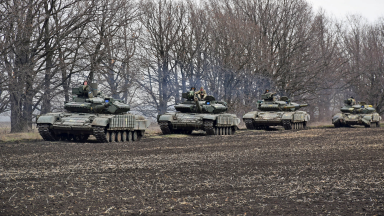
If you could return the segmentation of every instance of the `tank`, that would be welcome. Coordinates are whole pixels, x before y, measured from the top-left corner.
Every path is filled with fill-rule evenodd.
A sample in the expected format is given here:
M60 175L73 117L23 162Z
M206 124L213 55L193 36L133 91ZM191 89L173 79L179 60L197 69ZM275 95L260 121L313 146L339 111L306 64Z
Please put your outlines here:
M363 125L366 127L380 127L380 123L381 117L372 106L373 105L368 105L364 102L356 103L352 97L344 101L345 105L339 110L342 112L333 115L332 119L332 123L336 127L347 127L353 125Z
M256 129L266 129L270 126L283 126L285 130L296 129L303 129L307 127L307 123L310 119L310 115L304 111L299 111L300 108L308 106L308 104L298 104L293 102L285 96L280 97L280 99L276 100L276 93L266 93L262 95L262 100L257 101L258 111L253 111L246 113L243 117L243 121L245 122L247 129L255 130Z
M186 99L186 101L175 105L176 112L171 112L160 115L158 115L157 119L163 134L171 134L175 133L184 134L191 134L193 130L204 130L207 135L234 135L241 120L234 114L226 113L227 109L227 103L222 101L218 101L212 96L206 96L204 100L199 100L196 96L194 90L183 94L182 97Z
M91 134L96 137L97 141L102 143L113 142L135 141L140 139L144 135L145 129L149 126L150 122L141 116L128 113L130 106L117 99L103 96L97 89L97 84L92 83L88 85L83 85L76 88L72 88L73 100L64 104L65 112L50 113L39 116L36 121L40 135L45 141L71 140L79 142L85 142Z

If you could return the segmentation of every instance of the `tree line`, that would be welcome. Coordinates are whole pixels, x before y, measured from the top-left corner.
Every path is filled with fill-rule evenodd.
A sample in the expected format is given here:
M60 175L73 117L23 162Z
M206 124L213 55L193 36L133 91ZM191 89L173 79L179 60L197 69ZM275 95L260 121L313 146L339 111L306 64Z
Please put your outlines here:
M197 88L203 86L209 94L228 103L230 111L239 115L256 108L255 103L266 88L297 101L310 103L307 109L314 121L330 121L331 115L337 111L346 97L352 96L373 105L379 113L384 113L384 95L384 19L379 19L374 23L369 23L362 17L355 15L349 16L344 20L335 20L326 15L324 11L315 11L306 0L229 0L195 1L140 0L134 1L114 0L14 0L0 2L0 113L11 112L11 132L25 131L31 128L36 115L63 110L63 101L71 100L71 89L85 80L98 82L105 94L124 100L136 110L149 117L166 112L173 105L182 101L181 94L193 86Z

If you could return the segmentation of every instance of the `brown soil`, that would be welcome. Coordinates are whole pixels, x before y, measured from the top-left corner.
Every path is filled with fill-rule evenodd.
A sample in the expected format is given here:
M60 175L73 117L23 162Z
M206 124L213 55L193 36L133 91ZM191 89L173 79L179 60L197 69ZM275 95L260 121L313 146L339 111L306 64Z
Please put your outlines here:
M36 142L0 143L0 215L60 215L87 214L96 215L109 214L113 215L142 214L189 214L252 215L256 214L267 215L357 215L384 215L384 131L380 128L343 128L339 129L327 128L300 131L283 131L279 130L261 131L240 131L234 136L204 136L197 134L186 136L153 136L143 138L140 142L103 144L95 143Z

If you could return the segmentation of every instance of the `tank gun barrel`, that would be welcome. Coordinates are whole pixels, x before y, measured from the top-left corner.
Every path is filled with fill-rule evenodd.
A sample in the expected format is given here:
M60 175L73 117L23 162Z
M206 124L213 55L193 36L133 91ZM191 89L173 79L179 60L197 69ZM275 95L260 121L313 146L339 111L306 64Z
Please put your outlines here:
M307 104L292 104L282 107L283 110L290 110L292 109L297 110L303 107L305 107L309 105Z

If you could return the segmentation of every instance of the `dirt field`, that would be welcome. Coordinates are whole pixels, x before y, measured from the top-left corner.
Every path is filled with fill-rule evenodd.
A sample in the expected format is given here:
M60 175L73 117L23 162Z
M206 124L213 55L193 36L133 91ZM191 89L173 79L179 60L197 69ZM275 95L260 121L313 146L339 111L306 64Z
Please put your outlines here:
M161 136L153 135L135 143L115 143L111 144L50 142L18 142L0 143L0 215L65 215L88 214L92 215L163 214L190 214L251 215L255 214L272 215L384 215L384 128L345 128L339 129L325 128L300 131L251 131L241 130L234 136L202 136L202 134Z

